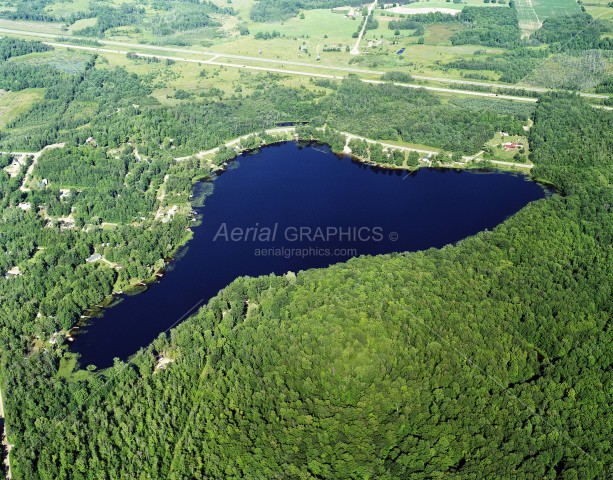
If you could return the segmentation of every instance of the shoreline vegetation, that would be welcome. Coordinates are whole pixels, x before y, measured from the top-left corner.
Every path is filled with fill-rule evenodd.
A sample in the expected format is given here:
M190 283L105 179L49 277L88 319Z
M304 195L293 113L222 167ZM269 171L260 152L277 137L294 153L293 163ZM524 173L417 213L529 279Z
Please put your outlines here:
M193 157L211 160L213 171L220 173L225 172L229 162L241 156L257 152L261 148L284 142L297 142L322 144L328 146L335 155L350 157L353 161L377 168L392 170L406 171L408 175L422 168L513 172L517 173L528 174L533 164L514 164L510 162L494 162L479 158L483 150L473 156L463 156L460 160L454 159L453 154L432 150L423 150L399 145L397 146L324 127L314 128L307 124L297 123L242 136L225 143L219 147L187 157L176 158L177 162ZM132 279L129 285L115 285L112 292L100 302L84 311L79 321L65 332L58 332L72 342L80 329L88 325L92 318L100 318L108 308L112 307L124 297L145 292L152 284L161 279L166 272L167 266L174 262L193 237L193 233L190 229L165 260L164 264L158 268L147 278ZM368 149L355 152L348 148L352 140L358 140L362 148L366 145ZM387 161L385 162L371 160L370 153L379 151ZM399 165L394 163L394 152L402 152L403 164ZM418 153L419 158L413 156L412 160L417 161L417 165L408 165L408 154ZM214 179L194 178L194 186L200 182L214 182ZM193 212L194 204L189 202ZM344 146L340 146L344 137ZM539 183L534 177L530 179ZM198 226L200 222L192 224Z
M327 145L336 156L348 156L354 161L376 168L407 172L407 176L421 168L492 171L503 171L528 174L533 166L531 163L516 163L484 158L485 151L481 150L473 155L463 155L429 147L417 148L401 144L397 145L334 129L327 126L313 127L307 122L285 122L280 126L240 136L215 148L188 156L173 158L178 162L196 159L208 164L211 173L217 174L226 170L228 163L240 156L255 152L261 148L279 143L291 141L295 142L316 143ZM187 226L185 235L177 242L164 260L156 263L148 276L131 278L126 281L117 279L110 292L99 301L82 311L77 322L68 328L54 332L52 339L62 336L69 342L74 341L75 333L90 323L92 317L100 317L106 309L116 304L125 295L134 295L142 292L164 275L167 266L174 261L193 236L191 228ZM193 188L199 182L215 182L213 177L197 175L191 179L192 183L191 195L186 204L177 210L176 214L197 220L192 216L194 211ZM41 344L41 339L34 337L32 349L36 350ZM189 225L197 226L198 222ZM532 181L539 181L532 177Z
M415 171L420 167L466 169L476 168L489 170L494 169L519 171L524 172L534 166L530 163L510 162L483 157L486 151L482 150L473 155L463 155L446 152L440 149L425 150L402 145L394 145L384 141L376 140L326 127L313 127L307 124L297 124L263 131L241 136L213 149L197 153L191 156L176 159L183 160L193 157L210 158L217 169L223 169L225 163L241 155L269 145L286 141L296 141L317 142L328 145L334 154L351 156L355 160L368 165L387 169ZM351 148L352 141L356 141L355 148ZM287 134L281 137L275 135L279 133ZM418 155L410 157L411 151ZM402 153L402 158L397 155Z
M52 434L67 441L46 442L40 453L82 459L83 468L136 477L143 471L156 478L241 476L246 471L269 476L284 469L306 478L313 472L325 478L401 478L433 476L494 477L498 475L553 478L563 467L573 478L610 477L609 429L600 419L611 411L602 389L610 384L607 368L611 332L607 327L611 312L609 283L610 193L601 180L612 164L600 149L610 146L611 117L595 111L579 99L563 96L543 99L530 134L535 175L557 185L562 193L526 207L493 230L471 236L457 245L408 254L362 257L324 269L312 269L293 276L240 277L167 337L160 337L131 362L119 362L105 374L109 384L102 396L97 376L74 386L86 389L87 409L77 425L58 422ZM77 476L75 463L40 465L37 455L23 471ZM128 454L135 447L152 452L152 458ZM175 363L158 373L156 366L167 357ZM338 455L328 455L329 444L338 447ZM410 435L398 425L412 425ZM387 376L380 375L386 365L391 366ZM157 426L143 434L142 426ZM316 439L305 445L304 438Z
M12 478L215 478L286 475L295 478L409 478L440 477L613 478L611 419L612 298L613 166L613 19L604 5L493 0L417 1L409 7L458 8L458 15L394 13L381 2L370 12L363 0L263 0L244 2L86 2L0 0L0 207L0 384ZM390 179L404 193L403 179L425 166L449 173L473 170L471 177L498 194L495 175L485 178L479 171L509 171L524 187L548 189L548 195L454 244L411 252L358 256L325 268L291 268L296 274L244 277L227 270L228 259L199 244L216 204L227 213L221 194L249 202L246 187L257 191L291 165L320 179L317 152L308 152L312 163L267 163L246 155L278 142L270 150L319 149L332 165L381 182L386 196ZM179 315L155 305L174 306L156 292L182 276L186 263L198 278L226 273L210 288L187 279L198 299L222 290L168 333L154 327ZM462 227L473 210L441 186L423 190ZM396 205L429 214L419 203L393 197L380 208L409 230L421 221L388 210ZM370 208L379 193L367 185L356 194ZM473 188L480 208L495 212L491 196ZM187 259L195 252L215 260L209 268ZM136 352L127 336L151 331ZM243 175L244 183L226 190L226 180ZM245 267L238 254L229 258L239 272ZM359 55L350 52L363 29ZM90 333L97 354L88 359Z

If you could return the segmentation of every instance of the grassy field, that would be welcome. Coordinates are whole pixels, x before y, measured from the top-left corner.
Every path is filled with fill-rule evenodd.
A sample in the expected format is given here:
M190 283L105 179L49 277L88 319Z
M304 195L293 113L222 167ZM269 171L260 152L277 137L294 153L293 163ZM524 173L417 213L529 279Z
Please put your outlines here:
M73 0L61 2L53 3L45 8L45 11L49 13L49 14L66 16L77 13L84 12L89 10L93 2L89 0Z
M44 93L44 89L27 89L17 92L8 92L4 90L0 90L0 129L4 127L18 116L30 109L35 102L42 100Z
M580 8L575 0L532 0L533 9L541 21L546 18L560 16L569 15L580 12Z
M357 30L359 23L359 19L354 20L347 18L341 14L332 12L328 9L318 9L304 11L304 20L297 17L292 18L284 22L278 23L265 24L261 23L247 22L249 28L252 35L261 31L265 32L274 30L286 36L293 37L318 37L323 39L324 35L327 35L330 41L350 41L352 33Z
M58 49L53 51L30 54L26 56L12 58L10 62L26 63L32 65L40 65L45 64L69 73L75 73L83 71L92 54L88 52L72 51Z
M14 29L26 31L30 31L40 33L62 35L64 34L61 23L47 22L28 21L14 20L16 21L10 20L0 19L0 28Z
M259 86L268 85L273 81L285 86L314 88L309 78L303 77L273 75L211 65L179 62L169 65L162 63L149 63L139 60L130 60L126 56L117 54L102 54L103 59L99 66L103 68L123 67L129 71L141 75L152 74L154 89L151 95L162 103L168 105L174 105L186 102L192 103L218 97L199 96L204 92L214 89L220 90L225 98L237 94L247 95L253 93ZM179 100L174 98L176 90L183 90L191 94L191 98Z
M602 20L613 20L613 7L609 7L610 0L589 0L582 4L586 9L588 13L592 15L594 18L598 18Z
M486 143L485 147L490 147L493 152L493 156L489 158L491 159L500 161L515 162L517 161L513 158L519 151L519 149L506 150L503 146L504 143L509 143L513 142L524 145L525 153L521 155L526 159L529 152L528 140L526 136L511 135L502 137L501 132L497 132L494 137Z
M94 26L96 24L97 20L96 18L86 18L88 19L84 19L78 20L72 24L68 27L68 31L72 33L90 26Z

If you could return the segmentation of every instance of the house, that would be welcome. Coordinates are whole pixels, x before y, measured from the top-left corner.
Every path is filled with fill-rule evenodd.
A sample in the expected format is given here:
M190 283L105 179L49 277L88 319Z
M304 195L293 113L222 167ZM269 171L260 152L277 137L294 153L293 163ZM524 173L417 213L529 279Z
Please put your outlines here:
M18 266L15 266L8 270L5 275L4 278L7 279L21 275L23 274Z
M99 260L102 258L101 254L97 253L95 253L86 259L86 262L91 263Z
M505 150L513 150L518 148L518 144L517 144L513 142L507 142L509 143L504 143L503 146Z
M90 144L94 147L96 147L98 146L97 143L94 138L90 136L90 137L87 138L85 142L86 144Z

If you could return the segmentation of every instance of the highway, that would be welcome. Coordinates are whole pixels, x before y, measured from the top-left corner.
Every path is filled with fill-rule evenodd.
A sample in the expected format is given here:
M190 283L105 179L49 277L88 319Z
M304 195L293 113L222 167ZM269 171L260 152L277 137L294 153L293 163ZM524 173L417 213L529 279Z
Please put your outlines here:
M225 55L218 55L208 60L201 60L190 58L173 56L139 53L126 50L118 50L100 47L66 44L68 43L49 42L45 41L42 43L59 48L69 48L75 50L90 51L96 53L105 53L125 55L129 53L142 58L157 58L162 60L166 59L178 62L185 62L199 64L204 64L257 71L318 78L322 78L336 80L341 80L345 77L337 75L309 72L262 66L244 65L216 61L215 58L220 57L225 57ZM532 103L536 103L537 99L533 98L466 90L454 89L407 83L402 83L394 82L395 85L407 88L421 89L443 93L449 93L461 95L482 97ZM380 80L360 79L364 83L378 84L389 83Z
M207 63L237 68L249 68L248 66L217 62L214 60L221 58L260 63L283 65L283 68L269 69L262 67L250 67L256 70L278 72L296 75L306 75L308 73L285 69L285 65L322 70L372 75L378 76L383 75L384 71L338 66L332 66L319 63L311 63L269 58L258 56L247 56L221 52L187 49L175 47L168 47L100 39L94 39L101 44L108 46L115 46L132 51L132 49L149 50L187 55L200 55L211 58L207 60L188 59L180 57L168 57L157 55L149 55L152 57L172 59L176 61L191 61L197 63ZM484 82L419 75L411 75L414 79L424 81L453 84L517 90L528 90L542 93L553 90L541 87L514 85L492 82ZM29 36L41 39L58 39L58 35L25 30L0 28L0 33ZM95 51L96 47L88 47L56 42L44 42L50 45L61 47ZM609 95L583 92L578 94L587 98L602 99L607 99ZM110 50L100 49L99 52L110 53L126 53L122 50ZM310 74L312 76L326 78L343 78L338 76ZM77 37L69 37L77 41L92 41L92 39ZM498 98L506 98L500 94ZM474 92L483 94L488 92ZM457 93L453 89L449 91ZM484 96L496 96L494 94Z

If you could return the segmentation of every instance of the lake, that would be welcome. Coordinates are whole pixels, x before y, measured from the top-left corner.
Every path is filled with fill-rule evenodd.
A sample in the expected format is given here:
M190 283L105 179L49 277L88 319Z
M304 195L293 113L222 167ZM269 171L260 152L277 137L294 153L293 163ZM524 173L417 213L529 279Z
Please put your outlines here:
M544 189L520 175L446 170L422 169L410 175L403 171L379 169L361 164L346 156L338 157L323 145L302 146L293 142L266 147L256 153L240 157L214 181L214 192L206 198L204 207L196 208L203 222L194 228L194 237L161 279L141 294L126 297L83 328L69 349L80 354L82 367L93 364L100 368L111 366L115 357L124 360L195 311L235 278L316 268L347 260L350 256L421 250L453 243L482 230L491 229L530 202L545 197ZM210 184L199 184L196 189L210 188Z

